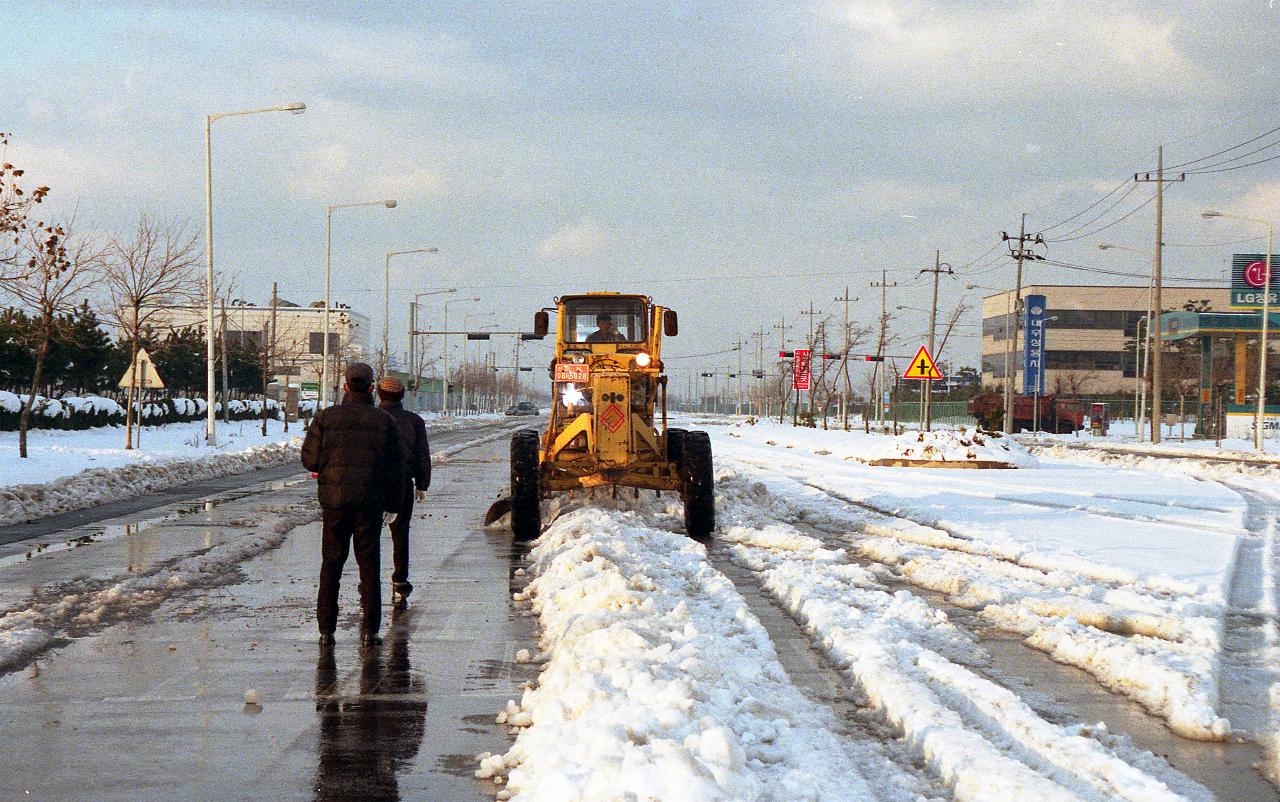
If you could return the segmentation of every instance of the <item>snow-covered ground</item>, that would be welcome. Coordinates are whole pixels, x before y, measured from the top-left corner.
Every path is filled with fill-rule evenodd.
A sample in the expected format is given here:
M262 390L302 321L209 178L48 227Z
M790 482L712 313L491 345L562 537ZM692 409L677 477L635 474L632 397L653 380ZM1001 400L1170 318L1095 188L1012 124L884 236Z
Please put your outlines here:
M79 431L31 431L28 459L18 457L17 433L0 433L0 519L16 522L92 507L107 501L129 498L183 484L296 461L306 427L294 422L285 433L282 422L268 421L267 436L261 435L261 421L219 423L217 448L203 447L204 423L183 423L145 428L135 449L123 449L124 430L115 426ZM424 414L429 431L437 432L474 426L503 419L499 416L444 417Z
M283 432L283 422L268 420L268 433L264 438L259 421L218 423L219 446L212 451L204 446L205 424L200 421L144 428L133 449L125 450L125 432L123 427L106 427L84 430L36 430L28 433L28 459L18 457L18 432L0 432L0 486L41 483L68 476L90 468L111 468L140 463L152 463L175 459L191 459L217 453L229 453L256 446L286 442L304 434L303 424L293 422L288 433Z
M1262 619L1272 663L1277 654L1275 528L1239 479L1280 498L1275 475L1241 474L1234 465L1208 477L1196 469L1155 471L1138 455L1115 463L1061 461L1052 448L1032 456L1006 438L993 438L1016 470L873 467L865 463L922 442L915 432L895 438L694 415L672 424L710 431L715 452L719 525L713 554L683 538L676 500L592 501L590 508L566 507L537 543L526 598L542 624L540 681L498 716L520 733L508 753L482 756L480 775L505 779L504 799L590 798L599 787L620 796L672 798L663 777L678 777L683 799L849 798L844 791L798 796L783 781L808 776L804 749L823 748L841 768L826 787L872 789L871 799L926 793L920 783L940 782L958 799L1209 799L1212 794L1099 724L1048 722L1014 692L972 668L986 658L974 624L1017 634L1028 645L1092 675L1101 686L1137 702L1183 737L1213 741L1242 736L1276 744L1275 724L1234 723L1224 714L1220 690L1234 680L1223 666L1229 618ZM794 618L858 696L900 735L925 774L915 774L891 749L878 751L839 728L820 736L831 721L777 674L777 656L716 559L727 559ZM760 721L756 699L786 699L784 729L769 714ZM1257 585L1259 597L1241 608L1239 583ZM957 624L945 610L969 610L973 623ZM780 756L773 751L784 730L794 741ZM1246 555L1241 544L1254 541L1257 554ZM717 730L729 721L734 738Z
M797 511L763 485L720 470L721 540L730 543L728 555L799 621L858 696L902 734L901 741L879 739L838 725L829 709L804 696L783 670L767 631L701 545L678 534L678 501L596 502L589 508L568 507L543 534L532 554L532 581L515 598L530 602L543 627L539 654L516 656L545 664L536 684L497 716L519 734L506 754L478 756L477 776L499 780L501 800L562 800L609 798L708 800L823 800L928 798L949 790L956 800L1210 799L1209 792L1099 726L1065 726L1048 722L1013 694L962 665L982 658L979 643L918 597L889 587L873 572L784 521Z

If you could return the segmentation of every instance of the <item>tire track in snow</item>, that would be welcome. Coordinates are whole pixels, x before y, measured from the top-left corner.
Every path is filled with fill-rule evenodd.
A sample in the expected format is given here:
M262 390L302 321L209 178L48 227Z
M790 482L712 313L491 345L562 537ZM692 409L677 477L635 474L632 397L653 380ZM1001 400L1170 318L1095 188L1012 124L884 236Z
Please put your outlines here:
M1222 669L1219 679L1219 691L1224 711L1236 726L1262 745L1267 754L1266 775L1274 782L1280 782L1280 671L1276 668L1280 650L1276 581L1280 565L1280 549L1277 543L1280 507L1274 499L1234 483L1224 483L1243 497L1247 506L1245 521L1247 532L1238 542L1229 595L1229 607L1224 616Z
M1179 583L1153 586L1127 571L1041 554L1020 547L981 542L851 499L816 482L773 475L770 481L804 487L839 504L837 509L824 508L822 513L848 529L836 535L861 557L886 565L901 581L946 594L951 603L978 611L986 622L1021 635L1032 646L1049 654L1055 660L1086 670L1107 689L1124 694L1166 720L1175 733L1192 738L1220 741L1230 731L1229 721L1217 715L1219 610L1211 605L1179 600L1199 590Z
M843 562L839 552L830 552L786 523L760 523L760 513L734 488L727 513L740 525L727 527L723 534L732 561L759 574L766 591L806 628L814 640L895 726L899 727L930 768L952 785L957 799L1182 799L1162 782L1109 751L1089 728L1065 729L1043 720L1012 693L922 645L931 640L921 634L937 629L934 639L955 628L943 619L931 618L924 604L904 590L892 595L864 569ZM1210 798L1206 790L1179 777L1179 791L1194 798ZM1148 756L1138 761L1153 769L1160 762ZM1165 777L1178 776L1161 765ZM726 501L724 481L720 502Z

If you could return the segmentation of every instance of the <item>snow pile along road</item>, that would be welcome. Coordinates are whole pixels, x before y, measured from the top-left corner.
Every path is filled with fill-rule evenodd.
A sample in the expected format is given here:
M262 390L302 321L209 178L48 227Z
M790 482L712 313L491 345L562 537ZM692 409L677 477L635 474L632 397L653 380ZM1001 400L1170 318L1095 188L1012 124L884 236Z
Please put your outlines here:
M0 487L0 520L17 523L96 506L103 503L130 498L193 482L299 461L301 440L296 438L288 443L258 446L228 453L216 453L206 456L140 462L113 468L92 468L69 476L38 484L20 484Z
M1025 799L1046 800L1086 799L1169 800L1184 798L1143 768L1158 770L1168 779L1173 773L1147 752L1121 756L1109 746L1105 730L1081 725L1065 727L1044 720L1014 694L952 660L957 657L972 659L977 646L941 613L906 591L891 592L868 569L849 563L845 554L777 520L778 506L762 484L720 480L724 540L735 563L761 574L763 587L808 630L813 640L890 721L900 727L921 759L952 786L957 800ZM1209 792L1177 777L1180 792L1205 799Z
M543 628L539 661L546 661L537 685L499 716L499 721L520 728L516 742L505 755L481 755L478 775L506 784L498 798L555 802L585 799L744 800L831 800L919 798L914 779L885 757L880 746L834 734L831 712L806 698L787 678L766 631L728 580L707 562L705 548L682 535L645 526L639 514L590 508L563 514L542 536L532 554L536 577L516 600L531 600Z
M969 463L996 463L1023 468L1039 467L1036 459L1012 438L983 434L972 428L943 429L928 431L909 430L897 436L858 431L826 430L781 425L772 420L761 420L754 423L737 423L716 434L740 439L753 445L764 445L863 463L886 461Z
M954 430L947 429L934 431L908 431L896 437L880 437L869 450L865 461L890 460L901 460L925 462L959 462L1002 463L1017 467L1037 467L1037 462L1018 442L1006 437L996 437L962 427Z

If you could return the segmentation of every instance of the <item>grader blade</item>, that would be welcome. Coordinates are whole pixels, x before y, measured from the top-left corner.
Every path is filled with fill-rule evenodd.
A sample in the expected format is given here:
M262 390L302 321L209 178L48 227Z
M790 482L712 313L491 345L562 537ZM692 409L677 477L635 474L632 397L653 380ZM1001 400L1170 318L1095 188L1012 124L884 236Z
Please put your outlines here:
M495 522L512 511L512 501L510 495L504 495L495 500L490 506L487 511L484 520L484 525L488 526Z

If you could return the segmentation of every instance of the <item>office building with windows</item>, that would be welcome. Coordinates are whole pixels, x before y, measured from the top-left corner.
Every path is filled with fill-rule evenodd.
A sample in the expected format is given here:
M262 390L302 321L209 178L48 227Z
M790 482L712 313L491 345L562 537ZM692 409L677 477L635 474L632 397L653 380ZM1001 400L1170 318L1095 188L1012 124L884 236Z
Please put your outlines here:
M1046 392L1073 395L1095 395L1131 392L1136 372L1139 326L1145 333L1150 293L1146 286L1025 285L1022 295L1043 295L1046 299ZM1007 335L1013 315L1014 292L1010 291L984 297L982 308L981 373L984 388L1002 386L1005 374ZM1226 311L1230 308L1228 287L1163 287L1164 310ZM1020 335L1012 357L1016 389L1021 392L1023 355ZM1021 334L1022 321L1016 321L1017 329Z
M324 343L324 310L322 301L303 307L280 298L276 308L276 334L273 345L272 376L275 381L301 387L305 396L318 391L322 370ZM355 359L369 359L370 322L366 316L340 304L330 308L330 335L331 375L340 381L345 363ZM225 308L225 326L228 347L247 346L260 351L271 326L272 310L269 304L259 306L237 301ZM158 336L163 337L166 330L193 328L203 332L207 316L207 306L196 304L163 307L152 318L152 326ZM219 305L215 310L215 325L221 329L224 319L224 309Z

